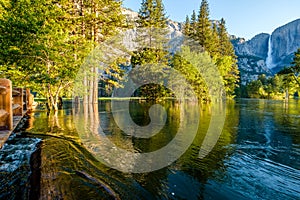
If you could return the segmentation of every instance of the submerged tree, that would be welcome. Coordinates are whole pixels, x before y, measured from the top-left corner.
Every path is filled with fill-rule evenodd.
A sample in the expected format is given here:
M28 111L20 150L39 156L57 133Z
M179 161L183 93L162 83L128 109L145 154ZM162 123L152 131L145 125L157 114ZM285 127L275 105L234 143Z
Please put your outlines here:
M207 0L202 0L199 12L197 19L194 11L192 15L190 24L188 24L189 21L186 22L185 27L185 34L193 39L201 45L205 51L207 51L218 67L221 75L222 75L227 97L232 99L235 95L235 90L238 86L239 76L239 72L237 62L237 60L232 43L231 43L229 35L226 29L225 22L223 18L219 21L211 21L209 18L209 8Z
M62 89L69 87L76 72L76 66L74 62L74 55L67 29L67 22L65 17L67 13L62 9L58 3L54 3L50 0L34 1L21 1L10 1L9 5L5 7L6 12L0 22L1 26L0 33L2 50L0 54L2 60L7 67L7 71L6 76L14 81L19 85L28 85L37 90L48 98L51 108L57 109L58 98Z
M226 28L225 22L226 21L222 18L220 22L218 30L219 40L219 55L215 56L216 63L218 66L221 74L223 78L223 81L225 86L227 97L231 98L235 96L235 88L238 87L239 76L239 72L237 62L237 58L235 54L234 48L230 40L229 35Z
M105 1L98 1L94 0L84 1L62 0L58 1L50 0L21 0L19 1L8 1L8 3L1 4L1 8L5 11L1 13L0 20L0 66L4 69L2 75L13 80L16 84L30 86L48 99L50 107L57 110L58 97L64 92L72 89L74 79L84 59L93 48L110 36L115 34L122 23L121 3L113 0ZM98 65L93 65L90 69L90 80L85 79L84 84L88 84L90 89L86 92L93 96L88 100L93 101L97 98L98 82Z
M167 40L166 36L167 32L166 27L167 18L166 18L163 4L161 0L143 0L139 12L139 17L137 21L138 25L138 33L137 40L138 46L137 50L133 52L131 59L131 63L133 67L140 67L139 71L148 70L145 68L152 66L152 71L154 72L161 73L161 68L156 68L157 64L168 65L168 52L164 50L166 46ZM141 96L149 98L154 100L165 95L167 92L162 86L155 84L147 84L149 85L142 86L137 93ZM148 64L154 64L149 66Z

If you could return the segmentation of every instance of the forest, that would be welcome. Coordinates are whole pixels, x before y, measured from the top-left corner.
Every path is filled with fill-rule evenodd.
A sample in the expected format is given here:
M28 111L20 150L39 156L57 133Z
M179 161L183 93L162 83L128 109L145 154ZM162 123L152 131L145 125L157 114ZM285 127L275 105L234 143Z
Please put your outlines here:
M99 94L109 96L114 88L122 86L121 81L126 71L130 67L134 68L138 66L141 70L147 64L162 64L169 68L178 70L187 80L201 101L210 101L210 95L206 84L199 72L217 66L222 79L227 98L233 98L239 96L271 98L287 90L291 93L295 91L295 87L290 87L298 78L299 67L288 68L291 73L281 72L286 75L269 78L262 76L255 82L250 83L245 87L239 85L239 73L236 56L227 31L225 20L211 21L209 14L209 6L207 0L202 0L199 10L186 17L183 30L185 35L195 41L201 48L194 54L187 48L182 50L185 55L190 54L191 59L198 59L198 69L179 54L173 54L160 48L166 43L166 23L168 19L162 0L143 0L138 14L138 20L130 23L122 13L122 2L111 0L104 1L100 0L3 0L0 4L0 76L12 80L15 85L29 88L36 93L36 97L46 98L50 107L56 110L59 97L71 97L75 78L81 66L91 51L112 37L135 26L141 30L149 30L145 32L138 32L137 40L138 46L134 51L130 52L130 60L121 57L114 60L104 69L94 63L82 77L82 84L89 87L84 88L81 97L84 102L94 103L98 101ZM162 86L153 84L148 84L141 87L134 95L155 100L165 97L173 97L172 92ZM294 62L295 66L299 66L299 51ZM155 33L155 29L160 31Z

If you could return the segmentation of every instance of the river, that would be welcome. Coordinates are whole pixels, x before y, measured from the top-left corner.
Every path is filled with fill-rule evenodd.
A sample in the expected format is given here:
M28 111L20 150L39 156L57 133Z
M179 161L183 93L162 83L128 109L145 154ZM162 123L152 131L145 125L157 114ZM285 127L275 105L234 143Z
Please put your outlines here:
M134 173L121 171L106 165L97 155L105 152L103 147L107 145L103 137L107 138L118 147L135 154L153 152L167 145L174 138L181 122L181 113L176 102L168 101L161 103L164 107L167 114L165 124L159 133L149 138L138 138L119 129L114 119L110 101L100 101L97 108L97 114L92 117L85 113L82 104L79 111L67 104L55 115L42 110L37 110L29 114L24 121L23 126L18 128L0 151L0 199L239 199L300 199L300 100L282 101L244 99L238 99L234 101L227 101L225 108L226 112L225 121L221 134L217 139L216 143L204 158L199 158L199 152L210 124L212 110L210 105L202 105L199 110L200 118L198 130L187 150L177 160L162 168L154 171ZM148 110L150 106L147 102L130 101L130 114L134 122L141 126L149 125L150 121ZM141 161L136 158L116 153L109 155L110 159L117 162L131 163ZM184 141L186 137L182 137L177 141L179 149ZM161 155L154 159L163 161L168 155ZM84 118L77 118L75 113L83 113ZM188 108L193 112L196 108L191 104ZM98 134L99 128L95 124L100 124L102 134ZM93 137L87 135L87 130L93 133ZM189 138L189 130L184 135Z

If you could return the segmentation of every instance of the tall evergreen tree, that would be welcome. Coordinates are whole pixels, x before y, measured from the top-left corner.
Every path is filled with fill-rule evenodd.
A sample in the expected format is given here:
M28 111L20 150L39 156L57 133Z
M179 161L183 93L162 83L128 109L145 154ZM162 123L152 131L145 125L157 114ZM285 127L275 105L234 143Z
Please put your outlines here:
M165 40L165 34L167 33L165 29L166 27L166 21L167 19L165 15L164 7L161 0L143 0L142 4L141 2L141 7L138 13L138 17L139 17L137 21L139 30L138 31L138 38L137 40L140 46L145 47L143 46L147 46L151 48L161 48L161 44L166 41Z
M235 54L234 49L229 37L225 24L225 20L222 18L220 22L218 30L219 42L219 52L220 56L215 58L217 59L216 63L218 66L222 76L226 91L227 96L229 97L233 97L234 95L235 89L238 85L237 84L239 80L239 72L237 63L237 59Z
M168 52L164 50L167 42L166 34L169 32L165 29L166 25L167 18L166 18L163 4L161 0L143 0L139 12L139 18L137 22L139 27L138 32L137 40L139 48L133 54L131 59L131 63L133 67L139 65L144 67L144 70L147 70L148 64L153 64L152 70L155 71L156 69L155 64L168 64L168 57L167 59ZM161 86L157 85L146 85L140 88L140 95L152 99L156 99L166 92Z
M298 50L294 53L294 57L292 62L292 66L293 70L295 73L299 73L300 71L300 48L298 48Z
M213 23L213 25L211 39L210 55L213 57L219 56L220 43L220 39L218 33L218 28L216 23Z
M188 15L187 14L186 19L184 25L184 34L187 36L189 36L191 32L191 25L190 20Z
M209 8L207 0L202 0L198 16L198 18L196 30L197 32L195 38L199 43L200 45L204 47L204 49L210 53L212 50L213 52L213 45L212 45L214 41L212 41L212 29L211 27L212 25L209 18Z
M285 68L278 72L279 75L282 75L292 77L294 78L294 80L298 85L300 87L299 73L300 71L300 48L294 53L294 57L290 67Z
M189 36L194 39L195 39L197 30L197 16L195 10L193 10L191 17L191 30L189 35L187 36Z
M167 17L165 15L164 4L163 6L162 0L156 0L156 6L154 12L156 23L158 28L166 28L167 25L166 24Z
M227 56L231 56L235 58L236 57L233 46L231 42L226 28L226 24L224 19L223 17L220 21L218 32L220 43L220 45L219 50L221 55Z
M84 15L85 31L85 38L94 44L93 48L105 41L108 38L116 34L118 30L123 26L124 21L124 17L121 12L121 2L113 0L101 1L93 0L85 1L81 0L83 7L82 11ZM99 78L103 77L98 74L100 66L94 65L90 68L88 88L89 98L88 103L98 103L98 86ZM100 69L108 73L119 71L118 65L108 65L112 69ZM108 83L115 83L114 79L109 81L102 80Z
M209 18L209 8L207 0L202 0L199 12L197 18L194 11L191 18L189 36L191 37L202 46L204 50L208 52L213 59L215 63L218 67L221 75L222 75L226 91L227 97L233 97L236 86L239 79L239 73L237 64L237 60L235 54L233 46L230 41L226 28L224 19L221 19L220 23L216 22L212 22Z

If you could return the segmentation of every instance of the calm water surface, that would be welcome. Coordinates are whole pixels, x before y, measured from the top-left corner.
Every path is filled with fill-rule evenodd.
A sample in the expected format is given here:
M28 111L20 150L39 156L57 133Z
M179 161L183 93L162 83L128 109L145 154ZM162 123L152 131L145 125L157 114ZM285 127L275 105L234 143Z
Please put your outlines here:
M119 172L106 166L96 159L91 149L88 150L81 140L85 135L87 131L92 131L97 138L97 129L94 125L100 123L107 138L121 148L135 152L152 152L166 145L174 138L180 122L180 111L175 103L171 101L162 103L168 114L166 124L158 134L148 139L138 139L127 134L118 128L113 119L109 101L103 101L99 102L97 115L92 116L85 112L85 118L76 119L72 115L77 111L67 105L55 115L42 111L36 111L28 116L28 121L10 139L0 152L0 199L7 199L300 199L300 101L292 100L287 103L280 101L242 99L228 102L226 106L226 119L222 134L211 152L203 159L198 158L200 148L211 119L210 106L202 106L200 113L201 117L198 132L192 144L183 156L169 166L154 172L135 174ZM148 109L150 104L133 101L130 105L130 113L134 121L141 126L149 124ZM78 131L75 127L75 121L78 126L82 127L86 131ZM91 137L89 146L95 141ZM119 160L118 154L113 159ZM192 111L194 105L189 105ZM96 144L95 153L98 148Z

